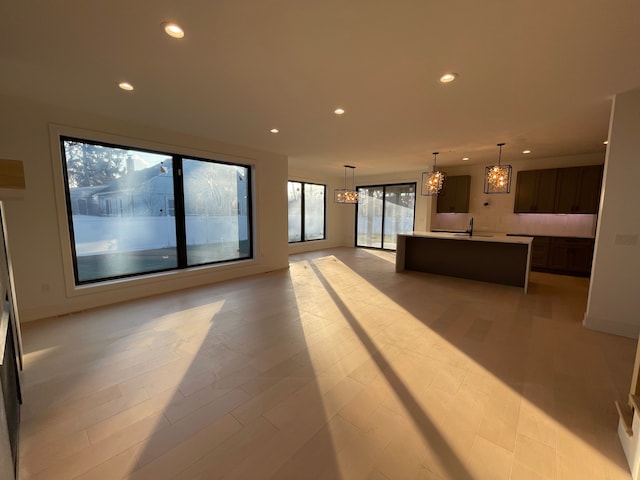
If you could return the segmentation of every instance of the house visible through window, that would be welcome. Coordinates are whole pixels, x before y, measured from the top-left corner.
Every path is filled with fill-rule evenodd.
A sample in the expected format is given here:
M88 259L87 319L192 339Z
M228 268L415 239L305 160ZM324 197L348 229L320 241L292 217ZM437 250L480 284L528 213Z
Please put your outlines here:
M252 257L250 168L246 166L159 152L153 152L61 136L70 232L76 284L81 284L122 277L248 258Z
M292 181L288 181L288 238L290 243L315 240L325 239L325 226L326 222L325 213L325 208L326 186L317 184Z

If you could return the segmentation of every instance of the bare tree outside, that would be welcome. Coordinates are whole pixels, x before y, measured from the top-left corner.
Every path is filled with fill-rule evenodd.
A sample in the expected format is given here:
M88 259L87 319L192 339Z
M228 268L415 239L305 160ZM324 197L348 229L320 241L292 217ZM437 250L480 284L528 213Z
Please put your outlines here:
M125 150L69 140L65 140L64 144L66 160L66 167L70 188L106 185L123 175L126 170L126 161L129 153Z

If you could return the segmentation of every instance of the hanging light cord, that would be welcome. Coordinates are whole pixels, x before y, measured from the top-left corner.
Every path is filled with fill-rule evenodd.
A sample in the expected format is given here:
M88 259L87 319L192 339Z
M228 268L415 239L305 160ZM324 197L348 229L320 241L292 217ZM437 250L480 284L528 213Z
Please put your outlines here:
M433 172L436 172L437 154L438 156L439 152L433 152L434 158Z
M506 143L500 143L496 145L499 146L499 160L498 165L500 168L501 164L501 154L502 146L506 145L504 144Z
M352 173L352 190L356 191L355 190L355 167L350 165L344 165L345 168L344 173L344 185L345 191L347 188L347 169L351 169Z

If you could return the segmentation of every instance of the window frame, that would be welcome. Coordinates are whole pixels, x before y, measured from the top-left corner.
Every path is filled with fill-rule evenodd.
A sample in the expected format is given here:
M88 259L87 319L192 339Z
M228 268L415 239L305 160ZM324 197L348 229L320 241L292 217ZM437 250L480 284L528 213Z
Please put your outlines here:
M415 223L416 209L418 197L417 190L417 182L397 182L399 183L383 184L361 185L356 186L356 191L360 192L360 189L369 188L382 188L382 202L381 209L382 213L381 224L381 247L362 245L358 245L358 211L360 207L359 201L356 207L354 217L354 248L364 248L389 251L396 251L396 249L385 248L384 243L385 212L386 196L387 187L408 186L413 186L414 192L414 200L412 226L412 230L415 229Z
M327 185L319 183L305 181L299 180L289 179L287 183L297 183L301 185L301 195L300 218L301 229L300 230L300 240L296 240L292 241L288 239L288 245L327 240ZM308 239L305 238L305 208L306 204L305 195L305 185L321 186L324 190L323 201L323 234L322 238Z
M62 177L62 188L65 201L64 215L65 219L67 244L71 258L73 291L90 286L108 285L119 281L140 279L161 274L173 274L177 272L255 260L254 200L256 195L253 190L255 166L236 161L208 158L200 154L189 153L187 148L174 151L140 146L135 142L123 143L93 138L92 136L79 135L60 131L52 136L52 149L55 142L59 156L58 166ZM164 268L86 280L79 280L79 276L73 220L73 214L64 142L73 141L91 145L163 155L172 158L173 212L167 211L165 216L172 217L175 223L177 266L168 268ZM247 193L246 205L247 213L247 222L248 256L237 258L233 258L190 265L187 261L186 215L184 205L184 187L182 171L182 163L184 159L243 168L246 169ZM109 216L132 216L133 211L128 215L120 215L112 211ZM165 198L165 208L170 199ZM67 291L70 286L67 280Z

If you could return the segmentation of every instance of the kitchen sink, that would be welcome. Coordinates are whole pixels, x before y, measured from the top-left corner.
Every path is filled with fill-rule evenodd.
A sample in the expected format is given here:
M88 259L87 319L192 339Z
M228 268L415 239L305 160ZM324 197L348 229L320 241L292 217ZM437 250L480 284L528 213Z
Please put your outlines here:
M474 237L493 237L493 235L483 234L477 234L475 233L471 236ZM456 233L455 236L470 236L469 233Z

